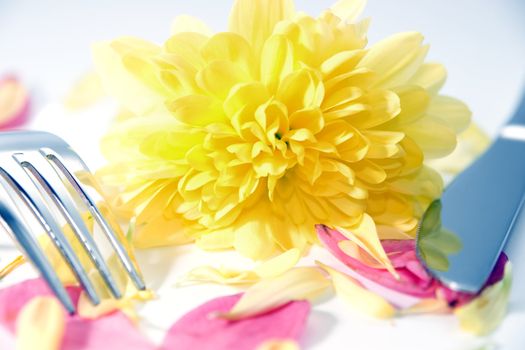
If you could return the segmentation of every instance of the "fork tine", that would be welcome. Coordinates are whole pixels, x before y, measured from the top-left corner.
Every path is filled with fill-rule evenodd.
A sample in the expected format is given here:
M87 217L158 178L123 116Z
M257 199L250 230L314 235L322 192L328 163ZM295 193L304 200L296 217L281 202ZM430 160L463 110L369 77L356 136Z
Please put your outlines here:
M24 167L29 171L38 184L49 196L69 224L102 277L113 296L118 299L123 297L106 263L93 238L77 210L77 208L67 192L65 186L54 170L44 157L40 154L30 158L26 155L16 154L15 157L20 163Z
M112 227L104 217L93 200L85 190L78 179L64 164L55 154L42 151L43 154L48 158L65 177L76 191L97 221L116 252L118 257L137 289L145 291L146 287L142 277L123 245L113 230ZM80 167L89 175L90 173L86 166L81 162Z
M0 175L5 185L11 188L20 200L19 203L24 203L38 221L68 264L75 276L86 292L91 301L96 305L100 304L100 299L97 294L93 285L80 261L51 212L47 207L37 192L35 196L29 189L33 184L30 179L18 163L11 159L10 166L4 162L3 166L8 168L10 172L6 172L3 168L0 168ZM13 179L14 175L18 180ZM22 182L23 186L18 182Z
M69 313L74 314L75 308L71 299L45 255L39 246L35 238L30 233L29 229L18 219L19 215L14 214L12 208L9 208L0 200L0 212L1 222L5 229L13 235L19 243L26 254L33 263L56 296Z

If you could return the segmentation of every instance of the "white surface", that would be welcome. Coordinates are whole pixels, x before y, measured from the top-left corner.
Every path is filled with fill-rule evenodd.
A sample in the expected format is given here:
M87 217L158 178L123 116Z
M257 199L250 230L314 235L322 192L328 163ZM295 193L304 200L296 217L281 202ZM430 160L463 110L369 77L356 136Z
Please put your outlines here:
M112 104L103 103L79 114L66 116L58 103L73 81L90 68L89 43L126 34L159 41L167 36L171 19L179 13L197 14L217 30L225 28L230 1L116 1L62 2L12 1L0 0L0 72L14 72L21 75L36 95L34 127L52 131L66 138L94 169L100 162L97 141L113 111ZM420 30L431 44L430 58L445 63L449 70L449 80L444 91L468 102L474 112L474 116L486 130L494 133L509 115L521 93L525 71L525 28L524 19L525 5L521 0L491 1L418 0L380 1L371 0L365 15L371 16L370 41L374 42L386 35L405 30ZM316 305L309 322L305 343L305 349L404 349L473 350L485 345L518 350L525 348L525 296L525 222L510 244L515 276L509 314L500 329L488 338L476 338L460 333L455 318L450 316L431 316L407 317L390 321L369 320L353 313L335 298ZM193 267L207 263L236 265L241 259L233 253L209 254L186 247L175 247L142 252L139 257L150 286L158 290L160 299L146 305L142 313L152 320L147 327L148 334L157 341L162 338L162 330L187 311L212 297L234 292L233 288L208 285L175 289L173 285L178 277ZM313 14L330 5L332 1L295 1L298 8ZM326 259L331 258L317 249Z

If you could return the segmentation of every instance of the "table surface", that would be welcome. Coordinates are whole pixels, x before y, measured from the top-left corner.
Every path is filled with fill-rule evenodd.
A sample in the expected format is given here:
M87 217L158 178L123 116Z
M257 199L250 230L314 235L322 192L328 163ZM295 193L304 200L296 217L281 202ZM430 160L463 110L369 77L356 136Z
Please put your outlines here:
M205 0L181 1L104 1L76 2L55 1L41 2L24 0L13 2L0 0L0 75L10 72L22 77L34 96L32 128L51 131L65 138L94 170L102 163L97 144L116 108L107 100L87 110L73 113L63 110L60 101L75 80L91 69L89 43L122 35L135 35L159 42L168 35L170 21L178 14L187 13L202 18L218 31L225 27L230 1L215 1L211 4ZM510 115L520 97L525 75L525 21L525 3L519 0L489 1L464 0L460 2L451 0L389 1L371 0L364 16L371 16L370 43L396 32L416 29L424 33L431 46L430 59L444 63L450 74L444 92L465 100L474 112L474 119L493 136ZM508 316L498 330L487 338L477 338L460 332L453 316L431 315L405 317L389 321L370 320L354 313L335 299L323 301L315 306L309 321L304 343L306 349L407 349L473 350L481 347L516 350L525 348L525 267L525 214L507 248L514 266L514 282ZM232 266L249 263L232 252L206 253L189 246L141 251L138 256L149 286L157 290L161 298L144 306L140 312L146 318L142 325L152 339L160 341L166 328L187 311L213 297L236 292L230 287L211 285L174 288L175 280L193 267L209 264ZM296 1L297 8L314 15L333 1L304 1ZM15 251L5 245L6 237L0 234L0 265ZM6 285L31 274L27 267L0 283ZM338 263L322 249L314 249L312 254L317 258Z

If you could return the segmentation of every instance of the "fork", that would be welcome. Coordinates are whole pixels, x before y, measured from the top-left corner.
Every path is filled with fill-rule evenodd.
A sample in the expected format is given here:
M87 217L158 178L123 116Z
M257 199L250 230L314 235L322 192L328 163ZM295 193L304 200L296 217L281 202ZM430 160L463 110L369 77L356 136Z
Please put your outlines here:
M118 299L123 296L114 276L110 271L94 238L84 222L80 210L81 205L87 209L98 225L118 257L121 266L126 272L137 289L142 290L146 288L138 267L125 248L126 241L123 233L104 201L96 181L83 161L64 140L50 133L33 131L16 131L0 133L0 182L4 190L0 195L0 223L19 245L22 250L35 267L68 312L75 313L75 307L56 273L34 235L29 218L35 219L54 244L93 304L100 304L100 296L63 231L60 219L68 224L95 267L112 296ZM88 192L89 187L97 190L96 195L101 196L96 203ZM99 207L105 209L103 215Z

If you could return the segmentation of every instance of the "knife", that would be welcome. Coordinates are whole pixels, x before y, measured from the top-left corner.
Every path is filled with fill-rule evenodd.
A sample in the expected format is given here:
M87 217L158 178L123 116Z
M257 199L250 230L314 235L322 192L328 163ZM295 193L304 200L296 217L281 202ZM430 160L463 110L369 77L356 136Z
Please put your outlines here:
M417 253L431 274L453 290L475 293L479 292L487 280L503 249L525 200L525 94L515 114L503 128L492 146L468 168L455 178L445 190L441 198L441 227L456 235L461 242L461 250L447 256L448 268L437 268L431 264L422 248L422 228L433 224L428 220L434 220L427 210L420 223L417 238Z

